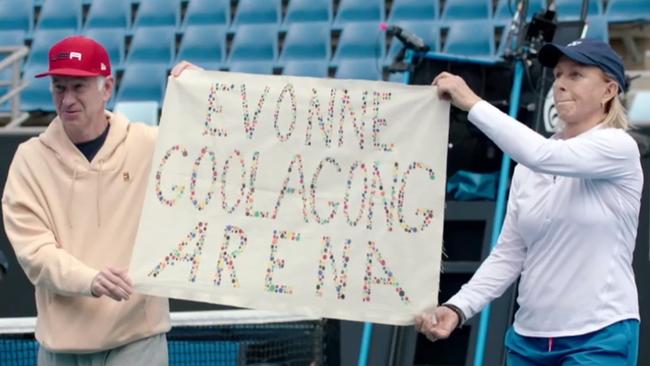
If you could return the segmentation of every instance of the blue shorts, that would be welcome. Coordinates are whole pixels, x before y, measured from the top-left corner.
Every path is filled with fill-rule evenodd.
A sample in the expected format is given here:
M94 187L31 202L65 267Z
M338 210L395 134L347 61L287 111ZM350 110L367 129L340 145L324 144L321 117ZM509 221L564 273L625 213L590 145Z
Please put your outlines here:
M507 366L550 366L554 365L563 366L592 365L615 366L637 366L639 339L639 320L631 319L615 323L596 331L582 335L552 338L532 337L521 336L514 331L512 327L507 332L505 343L507 354Z

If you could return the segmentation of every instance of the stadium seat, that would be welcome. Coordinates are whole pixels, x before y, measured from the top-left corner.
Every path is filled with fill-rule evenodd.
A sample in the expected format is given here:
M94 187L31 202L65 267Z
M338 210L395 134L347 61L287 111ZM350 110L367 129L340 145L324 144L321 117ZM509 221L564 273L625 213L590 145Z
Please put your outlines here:
M350 23L345 25L341 33L336 51L332 62L335 66L340 59L360 58L368 58L383 59L385 52L385 36L378 23L372 22L362 22L360 23Z
M114 111L122 114L128 118L132 122L142 122L146 124L154 126L158 125L158 111L160 104L156 101L123 101L115 104Z
M619 22L644 21L650 21L650 1L644 0L645 1L635 0L609 0L606 12L607 19L611 22Z
M140 63L154 63L170 65L174 59L175 49L175 28L171 26L153 26L151 27L140 27L135 29L133 38L131 44L129 53L126 60L127 64Z
M41 29L35 31L29 54L25 65L25 69L34 68L38 68L45 72L48 66L48 58L49 50L52 45L66 37L70 36L76 33L75 29Z
M629 108L629 119L631 124L635 126L641 126L645 127L650 126L650 91L646 90L641 91L637 91L634 96L632 104Z
M580 16L583 0L555 0L556 5L557 19L560 20L578 20ZM599 15L603 14L602 4L602 0L589 0L588 13L589 16Z
M248 24L280 24L281 18L281 4L280 0L266 0L262 1L256 0L239 0L235 16L233 20L233 27L237 27Z
M284 28L287 28L290 24L306 22L327 22L328 26L332 22L333 10L332 0L291 0L288 5L284 23Z
M468 20L466 21L458 21L451 23L442 52L444 53L479 58L490 58L494 56L495 50L494 30L490 20Z
M434 21L438 19L439 15L439 0L394 0L392 6L391 11L388 18L388 22L391 24L395 22L406 20L411 20Z
M286 36L282 53L279 61L314 59L328 61L331 56L331 46L330 27L328 23L294 23L289 26Z
M335 78L342 79L353 79L376 80L381 80L381 71L382 67L377 59L372 58L370 59L342 59L339 63L335 74Z
M396 25L420 37L429 46L431 51L436 52L440 52L440 44L439 29L434 22L422 21L401 21L396 23ZM389 64L392 63L395 57L403 47L403 43L395 37L392 37L389 49L385 59L385 64Z
M131 4L129 0L93 0L89 9L86 22L84 27L87 29L92 28L120 28L126 30L130 28L131 14Z
M587 20L588 28L586 38L598 39L609 43L608 19L604 16L590 16Z
M274 24L268 24L264 25L258 24L253 25L240 25L233 39L228 64L232 62L249 61L257 61L276 62L278 51L278 26Z
M405 79L404 81L405 76L405 73L401 72L396 72L394 73L390 73L388 77L387 81L396 83L405 84Z
M81 27L82 21L82 7L81 0L47 0L43 5L41 9L37 29L64 29L72 28L78 31Z
M380 22L384 20L385 9L384 0L341 0L334 23L334 28L341 29L345 24L357 22Z
M122 28L92 28L87 30L83 33L88 37L89 37L95 40L104 46L108 52L113 70L118 70L122 68L125 60L125 40L126 30Z
M23 78L29 82L26 88L21 93L21 109L25 111L55 111L55 107L52 98L50 90L50 77L36 78L33 76L46 70L37 64L34 67L25 69Z
M444 7L441 18L441 20L446 21L480 19L487 19L491 17L492 0L454 0L452 1L446 1Z
M0 46L17 46L24 45L24 40L27 33L23 30L18 29L14 30L0 30Z
M494 19L498 21L506 22L512 19L516 10L516 6L519 2L515 2L511 0L499 0L496 7L494 15ZM528 4L527 19L531 19L533 15L546 8L546 0L530 0Z
M273 74L273 62L263 61L240 61L231 63L229 71L234 72L248 73L257 74L265 74L269 75Z
M154 101L162 104L164 93L164 89L167 77L167 66L160 64L136 64L127 66L121 79L116 99L116 104L126 101Z
M230 0L214 0L210 1L204 0L195 0L190 2L187 8L183 25L183 29L191 25L204 25L208 24L213 25L223 25L228 26L230 22Z
M135 20L133 25L135 33L138 27L165 26L179 27L180 23L181 9L180 0L140 0Z
M189 25L184 31L182 40L179 47L179 52L175 62L186 60L198 65L206 69L215 70L219 69L225 63L226 47L226 27L222 25L197 24L195 25Z
M301 60L299 61L289 61L285 62L282 72L283 75L300 76L304 76L324 78L328 77L328 61L320 60L321 61L311 60Z
M30 1L20 0L2 0L0 3L0 30L22 30L30 34L33 30L34 16L34 9Z

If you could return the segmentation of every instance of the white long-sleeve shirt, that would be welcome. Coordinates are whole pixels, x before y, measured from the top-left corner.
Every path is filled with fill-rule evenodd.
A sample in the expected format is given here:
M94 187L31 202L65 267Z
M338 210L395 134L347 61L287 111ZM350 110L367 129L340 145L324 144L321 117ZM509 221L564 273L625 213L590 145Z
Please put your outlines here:
M514 329L518 334L536 337L555 337L585 334L624 319L639 319L638 302L632 262L638 223L643 177L638 148L634 140L623 130L598 126L571 139L547 139L482 100L470 110L469 119L518 164L514 172L504 224L496 246L471 279L449 302L461 309L468 319L476 314L489 302L500 295L521 275L517 300L520 306L515 316Z

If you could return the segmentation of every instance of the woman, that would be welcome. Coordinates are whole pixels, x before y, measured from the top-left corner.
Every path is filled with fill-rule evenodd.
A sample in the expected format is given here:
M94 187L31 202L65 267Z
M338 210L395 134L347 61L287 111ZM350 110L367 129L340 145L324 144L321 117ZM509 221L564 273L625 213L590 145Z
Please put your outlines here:
M638 302L632 262L637 229L643 178L637 145L625 131L628 127L625 111L618 97L625 84L624 68L621 60L608 44L601 41L583 39L571 43L565 47L548 44L539 51L539 62L553 70L555 81L553 87L556 108L562 124L560 131L548 140L479 98L460 77L441 72L433 82L441 96L462 110L469 111L469 119L518 163L513 176L505 221L496 246L468 283L446 303L416 318L416 328L431 340L447 338L453 330L501 294L520 276L518 303L520 307L506 336L507 365L636 365L639 330Z

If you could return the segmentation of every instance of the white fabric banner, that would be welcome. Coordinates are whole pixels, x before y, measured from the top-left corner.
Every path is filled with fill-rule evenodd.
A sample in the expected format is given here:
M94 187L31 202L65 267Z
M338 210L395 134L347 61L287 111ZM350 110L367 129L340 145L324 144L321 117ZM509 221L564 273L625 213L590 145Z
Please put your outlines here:
M437 303L441 255L450 103L439 100L431 86L410 86L393 83L197 71L185 71L180 78L169 78L151 173L130 270L136 289L146 294L323 317L401 325L412 324L415 315Z

